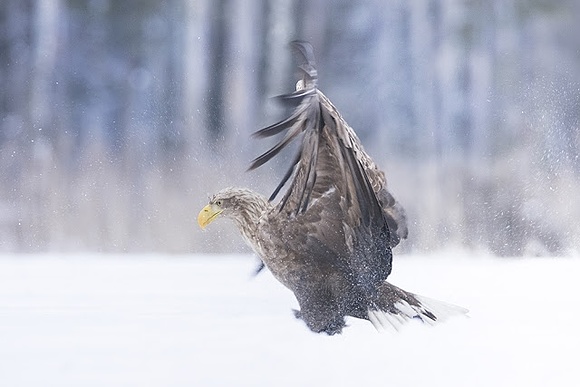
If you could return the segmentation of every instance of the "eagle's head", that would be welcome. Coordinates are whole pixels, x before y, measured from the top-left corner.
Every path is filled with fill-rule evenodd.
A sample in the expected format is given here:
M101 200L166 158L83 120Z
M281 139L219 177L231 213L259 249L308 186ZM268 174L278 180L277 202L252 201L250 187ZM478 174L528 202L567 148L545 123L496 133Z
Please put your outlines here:
M269 204L264 197L250 190L242 188L234 188L230 187L222 190L211 197L209 202L200 212L198 216L198 224L203 229L220 215L233 219L237 222L241 222L245 223L252 222L257 222L262 214L269 206Z

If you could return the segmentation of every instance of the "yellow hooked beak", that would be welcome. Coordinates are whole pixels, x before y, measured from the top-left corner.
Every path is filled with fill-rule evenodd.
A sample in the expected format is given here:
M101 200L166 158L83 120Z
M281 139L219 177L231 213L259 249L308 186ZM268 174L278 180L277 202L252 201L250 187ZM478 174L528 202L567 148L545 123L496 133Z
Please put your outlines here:
M223 210L215 204L208 204L199 212L198 217L198 223L201 229L205 229L206 226L214 220L217 216L221 214Z

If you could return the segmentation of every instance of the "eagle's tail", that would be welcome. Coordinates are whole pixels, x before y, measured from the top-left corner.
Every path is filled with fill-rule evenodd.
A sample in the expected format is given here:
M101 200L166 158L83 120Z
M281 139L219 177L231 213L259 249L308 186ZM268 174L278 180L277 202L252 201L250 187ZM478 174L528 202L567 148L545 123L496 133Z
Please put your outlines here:
M468 313L468 310L462 307L410 293L385 281L378 290L379 292L378 299L368 310L368 318L378 331L391 327L397 330L404 324L409 321L418 320L424 323L431 325L444 321L450 317L456 315L464 315Z

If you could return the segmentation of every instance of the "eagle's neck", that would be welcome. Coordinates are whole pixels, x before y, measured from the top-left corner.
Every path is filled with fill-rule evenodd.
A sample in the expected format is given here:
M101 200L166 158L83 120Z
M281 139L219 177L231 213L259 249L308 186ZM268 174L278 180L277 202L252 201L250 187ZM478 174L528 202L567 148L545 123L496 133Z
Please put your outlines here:
M261 255L260 239L258 238L260 223L261 220L270 209L272 209L272 204L263 196L253 192L248 191L242 196L238 196L238 202L234 209L232 218L237 226L246 242L253 248L255 252Z

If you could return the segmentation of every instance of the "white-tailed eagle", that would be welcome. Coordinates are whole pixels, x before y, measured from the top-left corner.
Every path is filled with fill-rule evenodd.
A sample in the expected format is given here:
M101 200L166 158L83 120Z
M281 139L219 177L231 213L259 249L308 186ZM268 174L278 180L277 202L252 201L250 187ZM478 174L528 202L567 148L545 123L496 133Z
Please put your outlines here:
M387 189L385 176L364 150L356 134L329 100L317 87L317 74L312 47L308 42L296 41L291 44L297 55L302 76L294 92L279 97L296 107L290 117L255 133L255 137L267 137L285 133L279 142L252 162L250 169L258 168L276 155L288 144L301 136L299 151L278 186L269 199L247 189L227 188L215 194L199 214L198 222L202 229L220 215L233 219L245 240L277 279L294 293L300 306L296 313L313 332L340 333L345 324L345 315L370 320L377 329L388 324L397 327L408 320L415 319L431 324L453 314L467 313L465 309L409 293L387 282L392 266L392 248L407 236L407 224L404 210ZM274 204L275 197L289 181L288 189L280 200Z

